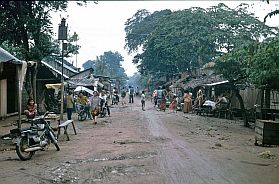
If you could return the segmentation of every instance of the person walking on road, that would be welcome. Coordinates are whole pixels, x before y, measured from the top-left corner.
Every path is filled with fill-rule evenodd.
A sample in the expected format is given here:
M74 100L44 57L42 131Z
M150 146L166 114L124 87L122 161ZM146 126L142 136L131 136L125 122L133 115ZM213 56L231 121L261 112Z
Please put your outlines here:
M93 118L93 123L96 124L97 124L97 116L99 115L100 109L100 104L101 100L99 96L97 91L94 91L93 94L93 96L91 96L89 101L90 105L91 114Z
M142 110L145 111L145 100L146 96L145 95L145 91L142 91L141 98Z
M69 91L67 96L66 97L66 101L67 115L67 119L70 120L72 119L72 114L74 106L74 99L71 91Z
M133 86L129 86L129 93L128 91L129 95L129 103L134 103L134 90Z
M126 91L124 86L121 91L122 105L126 104L125 98L126 96Z

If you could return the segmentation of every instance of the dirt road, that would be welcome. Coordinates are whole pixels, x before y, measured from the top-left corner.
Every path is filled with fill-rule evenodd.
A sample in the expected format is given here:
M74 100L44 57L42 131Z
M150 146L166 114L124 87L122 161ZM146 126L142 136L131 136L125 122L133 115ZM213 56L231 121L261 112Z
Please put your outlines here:
M61 151L57 152L54 146L50 146L47 151L36 152L31 161L20 161L14 150L0 152L0 183L6 184L13 183L98 183L106 184L119 183L124 184L128 183L189 184L236 184L259 183L272 184L279 183L279 147L264 147L254 146L254 130L242 127L241 122L207 117L198 116L191 114L176 113L169 110L165 112L157 111L149 101L145 112L140 109L140 100L136 99L134 104L129 104L125 106L118 105L111 108L112 116L98 119L98 124L94 125L91 121L76 122L78 135L74 135L69 128L71 141L67 141L63 135L59 141ZM259 154L270 150L271 155L267 158L262 158Z

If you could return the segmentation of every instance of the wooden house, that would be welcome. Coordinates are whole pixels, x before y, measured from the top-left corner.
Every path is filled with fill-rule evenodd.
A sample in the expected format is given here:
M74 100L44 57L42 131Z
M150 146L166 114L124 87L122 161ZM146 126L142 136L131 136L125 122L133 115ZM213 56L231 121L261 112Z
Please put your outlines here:
M26 72L27 66L27 62L18 59L5 50L1 48L0 49L0 117L3 118L8 117L6 116L17 114L21 115L22 92L23 87L23 83Z

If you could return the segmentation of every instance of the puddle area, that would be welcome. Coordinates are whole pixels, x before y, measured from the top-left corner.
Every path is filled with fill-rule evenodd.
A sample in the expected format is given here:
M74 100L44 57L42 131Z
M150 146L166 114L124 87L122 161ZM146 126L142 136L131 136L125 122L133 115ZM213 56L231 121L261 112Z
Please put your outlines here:
M143 165L136 165L116 163L110 163L107 161L117 161L126 160L139 159L152 158L158 154L154 152L140 152L138 153L131 153L120 155L113 157L95 158L91 158L83 160L72 160L65 163L62 163L58 166L47 171L46 171L45 175L50 177L50 180L54 183L78 183L83 180L83 183L87 181L97 181L110 180L113 178L120 176L131 176L148 175L152 173ZM95 169L90 165L97 162L108 162L109 165L105 165ZM89 166L86 171L83 171L79 168L84 168L86 164Z

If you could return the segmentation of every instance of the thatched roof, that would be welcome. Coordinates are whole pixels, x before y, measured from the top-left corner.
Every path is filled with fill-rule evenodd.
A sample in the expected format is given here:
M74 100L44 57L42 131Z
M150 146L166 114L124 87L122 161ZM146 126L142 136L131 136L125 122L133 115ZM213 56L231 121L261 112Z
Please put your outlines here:
M211 61L203 65L202 69L204 69L213 68L215 66L215 62Z
M196 78L192 78L187 82L186 82L181 86L185 89L190 88L195 88L199 86L204 86L202 85L209 84L223 81L226 80L219 75L212 75L210 76L197 76Z

